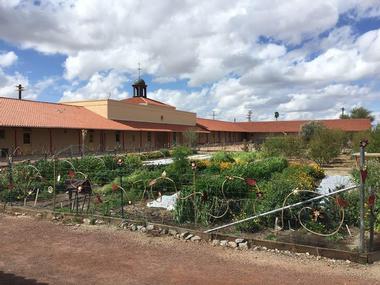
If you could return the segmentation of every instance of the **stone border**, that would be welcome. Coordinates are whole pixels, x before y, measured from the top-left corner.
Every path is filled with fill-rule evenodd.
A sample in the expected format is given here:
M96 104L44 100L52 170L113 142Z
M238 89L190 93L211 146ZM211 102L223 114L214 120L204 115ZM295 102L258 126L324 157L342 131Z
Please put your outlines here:
M320 247L290 243L275 241L256 239L240 236L216 233L206 233L181 227L149 222L142 220L134 220L117 218L98 215L89 215L85 214L77 215L70 213L55 212L48 210L17 206L9 206L4 210L3 204L0 204L0 212L16 216L23 215L34 216L43 219L56 221L80 223L91 225L101 225L103 224L116 226L133 231L137 231L150 234L154 236L163 235L169 235L181 240L199 242L203 240L211 242L213 246L219 246L245 250L251 248L254 250L266 250L272 252L289 254L293 251L296 255L303 254L316 256L318 260L322 257L333 259L346 260L346 262L354 262L364 264L371 264L376 261L380 261L380 251L360 254L360 253Z

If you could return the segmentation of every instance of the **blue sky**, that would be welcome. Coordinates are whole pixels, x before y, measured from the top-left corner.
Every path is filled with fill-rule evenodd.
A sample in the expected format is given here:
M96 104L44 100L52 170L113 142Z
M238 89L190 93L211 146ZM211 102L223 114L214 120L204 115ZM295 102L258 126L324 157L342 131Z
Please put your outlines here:
M374 0L352 1L348 0L292 1L241 1L211 0L204 3L197 1L117 1L84 0L74 1L29 1L13 0L0 2L0 96L17 97L14 85L21 83L26 86L25 98L50 102L77 100L110 98L119 99L130 96L132 82L137 76L137 66L141 62L143 77L148 85L148 96L176 106L180 109L197 112L199 116L210 118L215 110L218 119L244 121L248 111L253 110L253 120L272 120L274 111L279 111L281 120L300 119L337 118L342 106L347 110L363 105L373 111L379 121L380 114L380 2Z

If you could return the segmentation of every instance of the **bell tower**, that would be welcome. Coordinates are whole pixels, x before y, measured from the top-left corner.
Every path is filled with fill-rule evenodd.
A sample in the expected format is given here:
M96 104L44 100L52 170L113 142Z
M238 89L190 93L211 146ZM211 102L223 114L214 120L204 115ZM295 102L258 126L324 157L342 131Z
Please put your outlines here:
M147 87L147 86L144 80L140 78L137 80L136 80L132 86L133 86L133 97L141 97L146 98L147 96L147 91L146 93Z
M134 83L132 86L133 86L133 97L141 97L146 98L147 96L147 90L146 92L147 86L145 82L141 77L141 69L140 64L139 62L138 74L138 78Z

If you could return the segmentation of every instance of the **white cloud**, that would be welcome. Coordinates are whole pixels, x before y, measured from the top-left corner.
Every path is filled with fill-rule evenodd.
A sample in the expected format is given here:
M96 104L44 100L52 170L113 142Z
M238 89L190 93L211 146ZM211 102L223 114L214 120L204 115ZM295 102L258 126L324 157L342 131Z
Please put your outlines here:
M60 53L67 56L64 65L64 76L72 86L66 88L61 101L108 98L123 98L127 96L125 83L129 77L136 77L138 62L142 64L143 72L152 76L154 82L168 83L184 79L190 87L197 87L198 91L161 89L151 92L149 96L210 118L213 110L218 110L217 118L244 120L247 112L252 108L255 119L272 119L274 111L280 111L281 118L336 117L342 104L349 108L357 104L369 104L377 94L374 82L380 78L380 28L361 35L349 24L337 27L338 20L343 14L353 22L380 15L380 2L376 0L335 0L303 1L299 0L237 1L220 0L198 1L163 0L157 1L112 0L44 1L38 7L31 1L0 1L0 38L23 48L31 48L44 53ZM19 74L7 75L2 71L0 78L8 89L2 93L11 94L10 82L23 80L28 85L28 79ZM9 66L17 60L8 55L2 66Z
M95 73L89 80L87 84L81 87L77 88L74 86L74 89L64 91L61 101L70 101L91 100L111 98L114 99L122 99L128 97L128 92L122 91L123 82L127 81L127 77L119 72L111 71L107 73Z
M0 51L0 67L8 67L12 65L16 62L18 58L16 54L12 51L4 53L2 53Z
M39 7L28 1L0 1L0 13L4 19L0 29L0 37L16 44L48 53L62 53L68 55L65 65L67 78L71 80L75 78L87 79L97 72L111 69L134 74L138 61L142 62L145 72L161 78L177 78L188 79L192 86L215 82L232 72L240 73L242 68L226 64L237 57L254 58L275 58L283 55L285 50L284 46L271 44L258 44L258 37L265 36L292 44L300 44L303 40L316 37L321 33L334 27L341 13L354 9L363 16L373 14L380 5L374 1L345 1L337 0L303 1L296 0L288 1L271 0L267 1L229 1L225 0L195 1L174 1L166 0L156 1L153 6L149 1L122 1L83 0L79 1L43 1Z

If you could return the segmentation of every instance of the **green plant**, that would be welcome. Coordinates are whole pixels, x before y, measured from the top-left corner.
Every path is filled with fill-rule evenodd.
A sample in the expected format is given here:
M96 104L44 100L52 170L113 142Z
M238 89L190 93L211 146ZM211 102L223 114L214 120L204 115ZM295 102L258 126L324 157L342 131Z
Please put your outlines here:
M368 118L372 123L375 119L375 117L371 114L372 112L363 107L356 107L351 110L350 118L354 119L363 118Z
M253 162L258 159L258 153L256 152L236 152L232 154L232 158L234 159L236 163L248 163Z
M321 129L316 132L311 139L309 145L309 154L310 158L320 165L325 164L330 162L340 154L343 144L343 133L337 130Z
M190 129L187 129L183 134L184 140L187 146L191 148L195 147L198 140L198 134L194 131Z
M324 130L327 128L320 122L315 121L311 121L307 123L306 123L301 127L300 134L303 139L307 142L310 141L311 138L315 136L316 133L322 130Z
M267 157L276 156L281 156L290 157L301 158L305 156L305 145L302 139L298 136L286 135L287 136L282 136L270 137L266 139L262 146L262 150Z
M231 162L229 163L235 162L235 161L231 153L222 151L214 153L212 157L211 158L211 162L217 164L219 164L223 162Z

